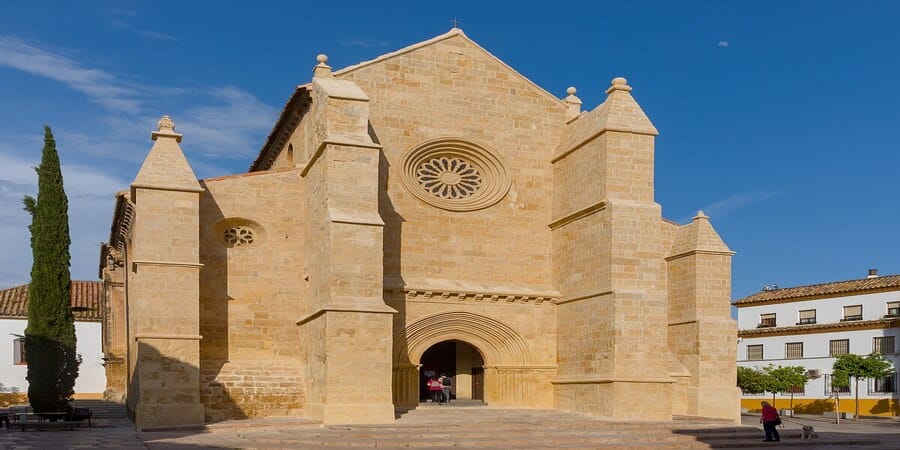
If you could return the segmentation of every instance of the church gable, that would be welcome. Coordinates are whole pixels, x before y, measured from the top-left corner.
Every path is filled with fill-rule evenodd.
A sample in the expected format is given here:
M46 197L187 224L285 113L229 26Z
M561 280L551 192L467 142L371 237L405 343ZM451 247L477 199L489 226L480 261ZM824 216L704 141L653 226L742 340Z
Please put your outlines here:
M388 71L395 70L400 72L401 85L420 87L429 83L437 85L443 84L461 86L457 79L472 78L467 73L487 69L493 72L502 72L495 81L488 80L484 90L489 92L502 93L511 93L519 96L540 98L548 102L551 108L565 108L564 103L554 95L539 86L476 43L459 29L455 28L448 32L433 38L349 67L336 71L335 77L357 79L354 73L367 70L376 70L375 66L386 66ZM429 58L415 58L417 53L427 54ZM516 85L503 90L503 85ZM416 61L404 68L403 64ZM423 68L424 72L415 70L415 68Z

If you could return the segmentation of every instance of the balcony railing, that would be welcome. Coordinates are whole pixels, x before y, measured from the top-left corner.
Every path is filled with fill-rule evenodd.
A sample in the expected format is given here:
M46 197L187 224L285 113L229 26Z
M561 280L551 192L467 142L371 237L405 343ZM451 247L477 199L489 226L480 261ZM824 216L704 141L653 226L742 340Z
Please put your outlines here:
M802 318L804 319L799 319L801 320L795 324L797 325L803 325L816 324L816 318Z
M849 316L845 316L842 320L841 318L841 322L854 321L859 321L863 319L863 315L851 315Z

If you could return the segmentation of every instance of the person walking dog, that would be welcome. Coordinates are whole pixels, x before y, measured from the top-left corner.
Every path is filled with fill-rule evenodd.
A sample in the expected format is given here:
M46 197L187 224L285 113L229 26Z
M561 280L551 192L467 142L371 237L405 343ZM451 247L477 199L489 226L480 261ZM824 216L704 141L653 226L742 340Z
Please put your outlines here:
M763 425L765 433L765 437L764 442L780 442L780 437L776 428L776 426L781 424L781 420L777 410L766 401L761 401L762 411L760 421Z

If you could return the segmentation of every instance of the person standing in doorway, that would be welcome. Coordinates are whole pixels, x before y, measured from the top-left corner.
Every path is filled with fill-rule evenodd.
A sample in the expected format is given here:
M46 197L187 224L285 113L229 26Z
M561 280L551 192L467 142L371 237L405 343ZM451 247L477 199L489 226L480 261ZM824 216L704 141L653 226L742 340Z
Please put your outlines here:
M439 381L432 376L431 376L427 382L427 386L431 397L432 403L442 403L442 387Z
M450 404L450 399L452 384L452 378L447 376L442 372L439 380L441 384L442 388L443 400Z

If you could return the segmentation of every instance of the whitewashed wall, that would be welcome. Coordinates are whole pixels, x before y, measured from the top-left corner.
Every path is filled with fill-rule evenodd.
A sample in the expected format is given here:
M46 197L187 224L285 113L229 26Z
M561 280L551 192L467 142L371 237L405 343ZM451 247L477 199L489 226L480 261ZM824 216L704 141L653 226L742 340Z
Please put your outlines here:
M900 301L900 291L878 293L793 302L756 306L738 307L738 326L740 330L756 329L760 321L760 314L776 313L776 327L795 326L799 321L799 310L816 309L817 324L840 322L843 317L843 306L863 305L863 320L871 320L880 319L887 314L887 302Z
M76 322L77 352L82 355L83 360L75 387L76 394L99 394L103 392L106 386L105 371L102 364L101 335L101 324L97 322ZM17 335L22 335L27 325L27 320L0 319L0 382L8 388L14 386L19 387L22 392L27 392L27 383L26 379L27 369L26 365L13 365L13 342Z
M746 338L739 338L737 353L738 366L754 368L761 368L771 364L775 366L802 366L808 369L819 369L824 376L808 381L805 394L794 397L824 398L828 396L825 390L825 374L831 375L835 358L829 357L829 342L833 340L848 339L850 353L866 355L873 351L873 337L895 336L895 351L900 349L900 328L861 330ZM740 330L755 330L760 322L760 315L776 313L776 327L794 327L799 321L799 310L816 309L816 324L839 323L843 316L843 306L863 305L863 320L882 319L887 313L887 302L900 301L900 291L888 292L756 306L738 307L738 326ZM785 359L786 343L803 342L803 359ZM747 361L747 346L763 344L763 361ZM868 394L868 381L860 381L859 398L891 398L891 394ZM893 362L895 368L900 368L900 354L884 355ZM851 381L851 396L855 393Z

